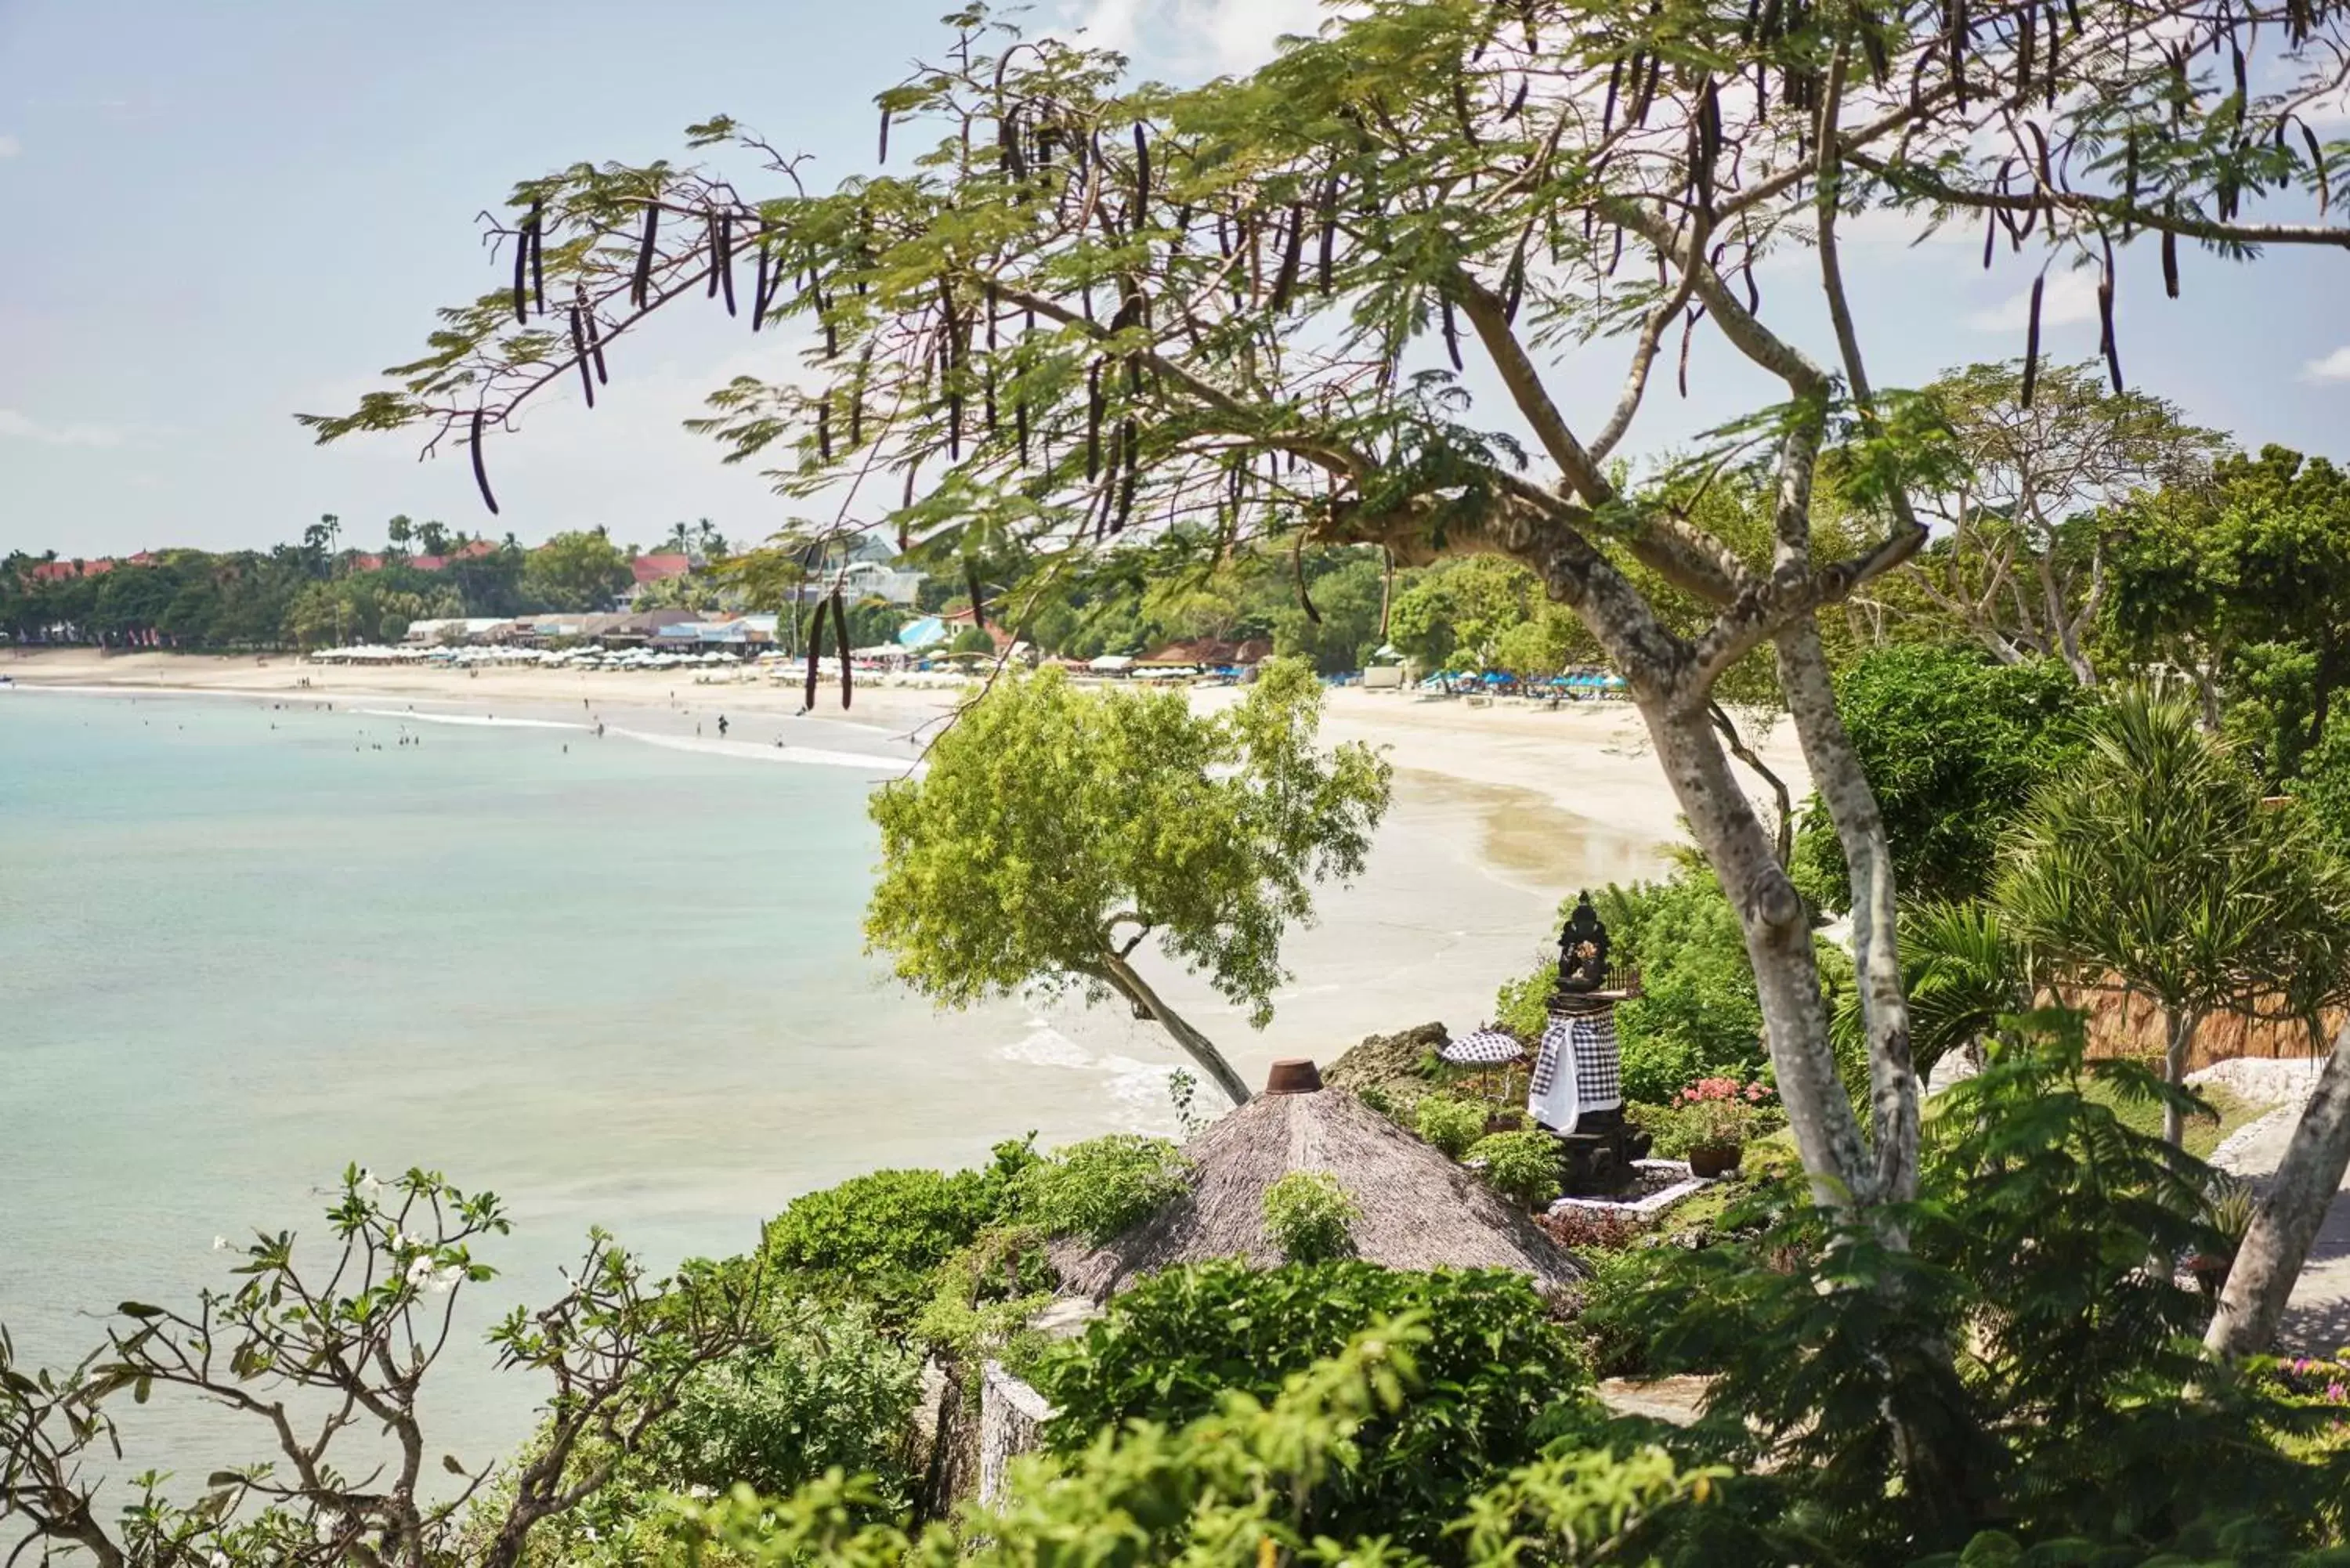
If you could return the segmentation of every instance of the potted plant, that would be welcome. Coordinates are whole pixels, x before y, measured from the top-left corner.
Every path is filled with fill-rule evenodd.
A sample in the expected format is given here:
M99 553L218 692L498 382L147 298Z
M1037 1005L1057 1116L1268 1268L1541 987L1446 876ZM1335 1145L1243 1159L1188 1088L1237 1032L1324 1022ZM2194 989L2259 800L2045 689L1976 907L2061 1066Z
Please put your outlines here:
M1725 1175L1740 1167L1745 1144L1760 1131L1773 1095L1769 1086L1758 1082L1742 1084L1735 1078L1717 1076L1701 1079L1681 1090L1666 1109L1657 1137L1658 1153L1685 1158L1693 1176L1711 1179Z

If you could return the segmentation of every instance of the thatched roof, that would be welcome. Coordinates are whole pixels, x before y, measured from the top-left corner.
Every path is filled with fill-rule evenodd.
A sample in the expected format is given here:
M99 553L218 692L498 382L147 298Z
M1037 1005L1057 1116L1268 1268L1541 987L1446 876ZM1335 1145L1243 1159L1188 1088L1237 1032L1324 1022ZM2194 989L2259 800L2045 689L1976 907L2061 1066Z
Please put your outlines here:
M1505 1268L1534 1276L1538 1288L1563 1285L1585 1276L1585 1268L1523 1214L1441 1153L1409 1134L1344 1089L1326 1087L1311 1093L1262 1095L1213 1123L1184 1147L1192 1165L1186 1195L1109 1243L1094 1248L1079 1241L1056 1244L1053 1253L1066 1293L1104 1299L1145 1275L1174 1265L1236 1256L1266 1268L1282 1261L1263 1232L1262 1208L1265 1189L1291 1170L1318 1170L1332 1173L1360 1211L1352 1230L1358 1256L1393 1269Z

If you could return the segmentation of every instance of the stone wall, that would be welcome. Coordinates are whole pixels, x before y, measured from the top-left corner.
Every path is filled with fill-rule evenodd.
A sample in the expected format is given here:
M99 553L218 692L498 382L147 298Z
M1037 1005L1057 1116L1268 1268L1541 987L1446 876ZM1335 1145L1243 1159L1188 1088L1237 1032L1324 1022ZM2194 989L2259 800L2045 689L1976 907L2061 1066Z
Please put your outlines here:
M978 1441L979 1498L982 1502L992 1502L1001 1495L1011 1461L1019 1455L1035 1449L1041 1444L1041 1427L1054 1413L1039 1391L1005 1370L1000 1363L990 1359L983 1366Z

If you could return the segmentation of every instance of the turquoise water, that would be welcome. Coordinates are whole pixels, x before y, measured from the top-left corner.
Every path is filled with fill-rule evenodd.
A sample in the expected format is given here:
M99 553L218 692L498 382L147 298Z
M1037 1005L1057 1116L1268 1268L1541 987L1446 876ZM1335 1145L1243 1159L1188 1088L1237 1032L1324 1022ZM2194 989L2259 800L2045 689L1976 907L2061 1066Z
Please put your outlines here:
M965 1164L1032 1128L1046 1146L1110 1129L1172 1130L1164 1039L1115 1010L1011 1002L946 1016L898 989L861 950L858 924L877 851L863 800L886 766L790 765L613 736L271 706L251 699L74 696L27 690L0 694L0 1312L26 1361L62 1361L99 1342L98 1311L127 1298L182 1302L227 1277L212 1239L289 1227L317 1236L326 1187L348 1161L388 1171L421 1165L505 1197L518 1229L488 1253L503 1277L473 1294L471 1328L510 1302L549 1300L589 1224L603 1224L656 1265L743 1250L792 1195L878 1166ZM1196 982L1159 970L1165 993L1218 1038L1252 1079L1275 1054L1331 1055L1361 1034L1437 1018L1468 1025L1546 939L1558 888L1496 877L1479 855L1491 808L1405 790L1358 888L1324 894L1325 923L1285 944L1298 978L1263 1035ZM523 1436L544 1388L488 1368L472 1337L437 1376L434 1441L473 1461ZM159 1397L132 1430L182 1472L261 1456L200 1438L224 1429ZM866 750L886 742L830 725L810 745Z
M603 1223L656 1263L743 1250L792 1194L878 1165L963 1163L1030 1127L1070 1138L1161 1108L1103 1093L1109 1076L1012 1061L1042 1027L1015 1004L944 1018L892 987L859 950L858 919L876 848L855 769L762 765L543 730L432 726L227 701L83 698L23 691L0 696L0 1310L26 1359L66 1356L98 1338L87 1312L128 1297L182 1300L221 1272L213 1236L318 1223L319 1188L351 1160L383 1170L421 1165L505 1195L520 1224L493 1257L524 1297L543 1300L589 1223ZM466 1435L500 1442L523 1429L535 1392L490 1388L470 1376L451 1417Z

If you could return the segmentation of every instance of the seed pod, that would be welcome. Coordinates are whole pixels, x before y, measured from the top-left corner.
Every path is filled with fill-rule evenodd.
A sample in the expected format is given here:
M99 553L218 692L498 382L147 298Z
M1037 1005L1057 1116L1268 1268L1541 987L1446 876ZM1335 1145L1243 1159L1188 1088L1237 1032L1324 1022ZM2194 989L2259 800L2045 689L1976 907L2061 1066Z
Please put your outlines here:
M2052 111L2055 109L2061 62L2061 36L2054 0L2049 0L2045 19L2046 57L2043 70L2043 99L2045 108Z
M829 392L820 395L816 408L816 431L820 461L829 463L833 456L829 420L830 398Z
M995 353L998 346L997 332L999 307L999 288L996 280L991 276L986 283L984 294L986 312L985 346L990 354Z
M2117 337L2115 329L2114 314L2115 285L2110 247L2108 244L2097 291L2102 339L2101 346L2106 358L2112 387L2117 396L2125 390L2125 384L2118 355Z
M1620 57L1613 63L1604 99L1600 137L1604 140L1610 132L1620 84L1624 62Z
M1692 310L1687 314L1679 353L1678 379L1679 396L1685 400L1688 396L1688 369L1694 327L1700 315L1700 311Z
M1523 111L1529 94L1531 78L1523 77L1503 116L1505 120L1513 120Z
M592 410L595 405L595 385L585 339L580 309L576 305L568 310L568 324L571 341L588 407Z
M526 278L530 251L529 231L526 227L517 233L514 258L512 289L512 308L517 325L526 325L528 320L527 306Z
M546 312L543 269L543 204L535 199L527 230L531 259L532 289L535 307L542 317Z
M600 385L608 383L608 377L602 348L599 329L595 312L587 296L584 285L575 285L575 296L585 329L588 357L593 365L597 382Z
M804 694L804 707L812 711L815 705L818 677L818 663L824 634L824 605L819 600L816 612L810 620L806 648Z
M770 254L768 240L763 232L756 253L751 317L751 328L754 334L760 331L768 301Z
M881 108L879 123L878 163L886 166L888 155L891 112L886 105Z
M1147 211L1150 196L1151 171L1148 140L1144 126L1139 120L1132 129L1136 160L1136 193L1133 211L1133 228L1139 234L1147 223Z
M2021 404L2026 410L2032 409L2035 387L2041 340L2042 313L2044 282L2043 274L2035 276L2030 296L2025 362L2022 381Z
M1019 462L1024 469L1029 462L1029 427L1027 405L1024 398L1014 400L1014 418L1018 449Z
M1284 308L1296 280L1301 258L1305 223L1303 208L1293 206L1289 213L1285 246L1274 286L1270 303L1272 310L1278 312Z
M841 699L844 711L850 707L853 697L849 635L841 592L837 587L831 600L835 635L840 665L841 685Z
M736 300L732 268L731 217L722 214L717 218L715 232L716 252L714 261L726 310L730 317L736 316Z
M1482 145L1475 131L1464 78L1457 74L1452 78L1451 88L1452 99L1461 129L1466 140L1472 149Z
M1303 569L1302 556L1305 540L1305 531L1302 526L1295 536L1293 550L1293 575L1300 608L1310 623L1319 627L1323 620L1310 597Z
M484 426L484 411L478 406L472 416L470 452L473 472L480 493L488 511L494 515L498 514L499 508L487 479L483 451Z
M998 432L998 424L995 369L992 358L984 363L983 369L983 411L984 429L987 437L992 440Z
M2160 251L2166 296L2176 300L2180 295L2178 260L2176 234L2167 229L2161 235Z
M656 254L656 241L660 207L657 201L647 203L646 219L631 286L632 305L641 310L647 306L651 265Z
M965 562L966 587L975 628L983 630L987 626L983 596L975 563L967 558Z
M1317 282L1320 294L1326 298L1331 292L1333 276L1336 200L1338 175L1335 166L1326 177L1318 206L1321 218L1317 258Z
M861 445L862 394L868 381L872 351L869 344L860 357L855 379L852 385L849 404L849 442L852 448Z
M1087 483L1097 479L1099 469L1099 446L1100 430L1104 410L1099 362L1096 361L1088 369L1087 395L1088 399L1086 448L1086 469Z
M1987 271L1992 267L1995 239L1999 228L1998 214L1994 210L1986 213L1986 230L1982 257L1982 268Z
M1107 530L1113 536L1122 532L1128 524L1136 500L1139 478L1137 470L1129 464L1123 473L1118 485L1116 512Z
M1442 335L1451 362L1456 373L1465 371L1452 305L1450 299L1440 299L1440 322Z
M2316 186L2319 201L2318 210L2321 217L2325 214L2330 204L2330 191L2324 153L2319 141L2313 130L2304 122L2300 128L2310 154L2310 161Z

